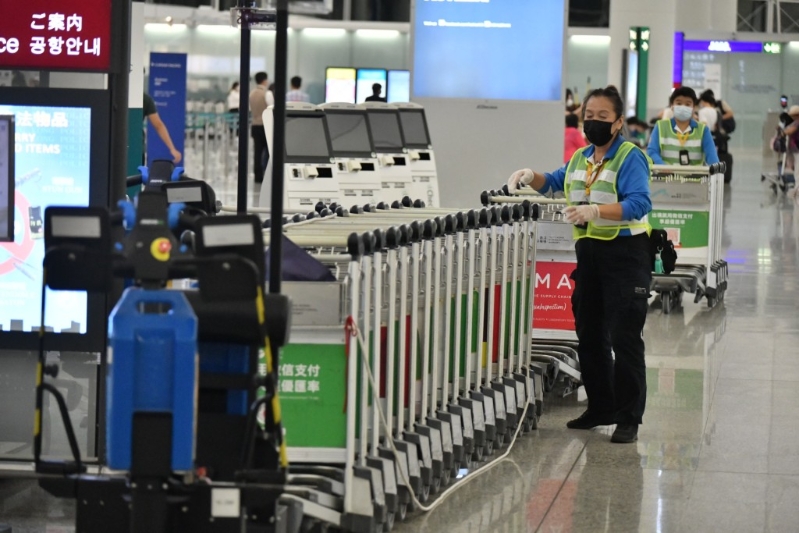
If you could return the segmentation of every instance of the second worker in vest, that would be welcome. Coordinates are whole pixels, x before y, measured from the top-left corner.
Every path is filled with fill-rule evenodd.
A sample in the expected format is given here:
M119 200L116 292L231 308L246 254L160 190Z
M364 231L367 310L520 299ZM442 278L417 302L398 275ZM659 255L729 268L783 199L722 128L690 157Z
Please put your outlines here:
M647 152L655 164L664 165L711 165L719 162L717 150L710 129L705 125L694 120L694 108L698 103L698 99L694 90L688 87L682 87L673 91L670 97L670 102L673 113L673 118L658 121L653 130L648 147Z
M542 174L526 169L515 172L509 180L509 188L514 191L521 182L542 193L564 191L568 205L564 212L567 222L574 224L577 266L571 277L575 282L572 304L579 344L578 351L583 383L588 397L588 408L580 417L567 423L570 429L591 429L598 426L618 424L610 440L621 443L635 442L644 412L647 388L643 333L647 312L653 260L648 234L647 214L651 211L649 162L641 150L621 136L624 106L616 87L593 90L583 102L584 132L591 145L577 151L565 166L551 173Z

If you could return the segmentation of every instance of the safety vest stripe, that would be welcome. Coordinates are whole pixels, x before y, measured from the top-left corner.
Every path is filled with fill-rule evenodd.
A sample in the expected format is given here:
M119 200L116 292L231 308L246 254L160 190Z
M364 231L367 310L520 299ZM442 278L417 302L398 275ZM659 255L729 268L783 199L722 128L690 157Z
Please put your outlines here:
M604 182L615 183L617 174L615 171L609 170L604 169L597 178L597 182Z
M602 204L610 204L617 203L617 195L612 192L607 192L592 190L590 195L590 199L591 203Z
M661 141L662 145L674 146L678 146L683 148L692 147L701 149L702 145L702 140L691 139L681 142L678 138L664 137Z

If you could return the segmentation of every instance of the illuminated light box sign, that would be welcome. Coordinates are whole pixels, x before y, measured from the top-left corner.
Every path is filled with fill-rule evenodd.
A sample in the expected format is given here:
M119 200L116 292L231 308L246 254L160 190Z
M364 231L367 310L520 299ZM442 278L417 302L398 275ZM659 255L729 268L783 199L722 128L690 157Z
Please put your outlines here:
M0 328L3 332L36 330L41 322L40 302L42 283L42 263L44 255L44 211L49 206L88 206L90 198L91 130L91 108L0 105L0 115L15 115L15 186L14 241L0 244ZM49 331L86 334L87 326L87 294L83 292L48 291L45 324Z
M111 45L111 24L112 2L108 0L75 0L56 2L45 0L7 1L3 2L0 20L0 68L87 71L110 71Z
M683 51L688 52L705 52L728 53L763 53L765 44L771 45L772 43L735 41L703 40L685 40L683 44Z

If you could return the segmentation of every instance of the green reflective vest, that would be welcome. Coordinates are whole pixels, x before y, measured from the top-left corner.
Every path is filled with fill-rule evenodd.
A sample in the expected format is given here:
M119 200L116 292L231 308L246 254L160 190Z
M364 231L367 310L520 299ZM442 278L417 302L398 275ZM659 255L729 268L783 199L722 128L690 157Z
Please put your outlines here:
M632 143L625 141L619 148L613 159L607 160L589 190L587 190L588 171L589 163L582 150L575 152L567 168L564 186L564 191L568 205L579 205L587 203L602 205L618 203L618 197L616 183L617 174L627 156L638 148ZM617 237L621 230L630 230L632 234L638 234L650 231L650 227L645 216L644 220L620 221L613 221L602 219L597 219L588 223L587 228L580 228L575 226L573 230L575 239L587 238L593 238L601 240L611 240Z
M702 146L702 142L706 126L702 123L698 123L697 127L693 129L687 137L680 138L680 134L673 129L670 119L668 119L658 121L659 136L661 156L665 164L670 165L680 165L680 151L685 150L688 152L690 165L703 165L705 160L705 155Z

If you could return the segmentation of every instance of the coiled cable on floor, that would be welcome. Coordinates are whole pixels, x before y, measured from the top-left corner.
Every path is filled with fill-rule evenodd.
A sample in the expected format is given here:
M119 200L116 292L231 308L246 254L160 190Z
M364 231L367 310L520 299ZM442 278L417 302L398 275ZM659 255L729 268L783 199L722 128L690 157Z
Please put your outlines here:
M460 483L456 483L447 489L431 504L427 506L423 505L412 491L410 493L414 508L426 513L432 511L440 505L456 490L473 479L493 468L508 458L520 433L522 426L522 422L526 417L533 396L528 394L520 420L515 432L505 452L492 461L485 464L464 477ZM392 451L396 462L400 463L400 454L394 444L392 428L389 427L380 399L379 390L373 376L367 355L369 351L367 344L360 330L353 321L352 329L358 340L362 362L371 387L373 398L373 405L377 408L382 427L386 435L387 444ZM398 468L399 473L406 486L410 488L411 484L403 468ZM529 380L529 368L526 376Z

